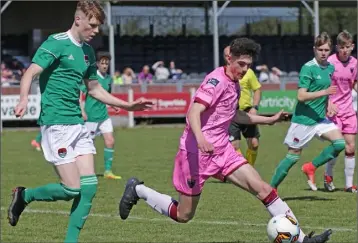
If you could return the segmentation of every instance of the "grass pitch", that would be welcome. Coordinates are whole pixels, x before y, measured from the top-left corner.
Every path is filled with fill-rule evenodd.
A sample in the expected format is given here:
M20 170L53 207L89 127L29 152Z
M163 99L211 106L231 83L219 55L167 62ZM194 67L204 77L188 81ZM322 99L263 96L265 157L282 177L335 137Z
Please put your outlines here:
M266 227L269 216L261 202L252 196L230 184L224 184L211 179L206 183L195 219L187 224L178 224L165 217L158 214L141 201L134 208L129 219L123 222L118 215L118 203L123 191L126 180L132 176L136 176L145 181L147 185L163 193L176 197L176 193L172 186L171 178L174 158L182 128L138 128L130 130L120 128L115 131L116 142L113 171L124 178L119 181L107 180L100 176L98 190L91 213L81 234L80 241L87 242L267 242ZM1 237L2 242L63 242L66 230L71 202L34 202L29 206L16 227L12 227L7 223L6 211L10 201L11 189L16 186L33 187L58 181L52 168L44 159L42 153L32 149L29 141L35 137L36 132L16 131L4 131L1 138ZM335 185L342 190L331 193L321 191L313 192L308 190L305 177L300 170L302 163L315 157L327 143L314 140L304 152L301 159L291 170L289 175L279 189L280 196L287 202L298 218L304 231L314 230L318 233L329 227L335 230L330 242L357 242L356 196L342 191L344 184L344 165L343 156L340 156L335 169ZM277 164L286 155L286 148L282 143L289 124L261 127L261 143L256 168L265 180L269 182ZM97 174L103 173L103 142L100 136L96 141L97 153L96 158ZM323 188L323 167L317 173L318 187Z

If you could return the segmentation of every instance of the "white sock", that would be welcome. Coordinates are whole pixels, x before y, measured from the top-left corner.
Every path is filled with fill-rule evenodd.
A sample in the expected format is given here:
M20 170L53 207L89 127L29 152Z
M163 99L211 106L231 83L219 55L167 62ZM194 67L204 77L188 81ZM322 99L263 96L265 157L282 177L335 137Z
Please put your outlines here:
M282 201L280 197L277 196L277 198L273 200L272 201L272 202L267 205L266 206L267 209L272 217L273 217L280 214L284 214L288 215L292 217L298 222L297 218L295 216L292 211L289 207L286 202ZM299 237L297 242L302 243L305 236L306 236L300 228L300 232Z
M349 188L353 186L353 181L355 165L355 157L353 156L345 156L345 172L346 188Z
M333 177L333 167L335 166L337 159L337 157L333 159L326 163L326 166L325 171L326 175Z
M141 184L136 186L136 190L138 197L146 201L147 204L152 208L161 214L170 217L175 220L178 220L176 219L177 209L177 201L173 199L169 196L164 194L159 193L156 191L152 189Z

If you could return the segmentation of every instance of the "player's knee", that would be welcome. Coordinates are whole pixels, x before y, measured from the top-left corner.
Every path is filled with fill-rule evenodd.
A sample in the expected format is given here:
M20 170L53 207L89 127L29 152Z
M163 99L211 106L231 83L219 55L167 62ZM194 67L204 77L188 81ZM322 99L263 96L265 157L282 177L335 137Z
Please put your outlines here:
M63 185L62 184L63 191L65 195L64 199L65 201L69 201L73 199L78 196L79 196L80 192L80 188L75 188L67 187Z
M345 151L346 155L349 154L353 154L354 156L355 150L355 144L353 143L346 143L345 147Z
M233 140L231 143L235 149L236 150L240 148L240 141L238 140Z
M115 141L113 136L111 137L107 137L105 140L105 146L108 148L113 148L114 146Z
M193 220L193 218L195 214L195 212L187 212L180 214L178 211L177 221L180 223L188 223L192 218Z
M92 201L96 194L98 185L98 181L96 176L88 176L90 177L81 178L81 197L87 198L85 199L88 201Z
M258 150L259 146L259 141L256 139L252 139L249 145L251 150Z
M346 145L345 140L343 139L336 139L338 140L334 140L332 143L332 145L334 149L337 152L335 153L339 153L345 149Z

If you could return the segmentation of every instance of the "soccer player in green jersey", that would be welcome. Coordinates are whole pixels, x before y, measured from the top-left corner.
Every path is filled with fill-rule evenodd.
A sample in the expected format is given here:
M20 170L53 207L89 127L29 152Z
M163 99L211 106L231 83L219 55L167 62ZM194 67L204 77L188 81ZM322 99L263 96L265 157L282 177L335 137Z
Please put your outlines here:
M104 177L108 179L121 179L121 177L113 174L112 171L112 164L114 149L114 144L115 142L113 134L113 127L112 122L109 116L106 104L101 102L89 95L85 86L86 85L82 85L81 90L86 96L84 106L85 107L81 106L82 110L82 115L84 118L86 126L90 133L90 137L94 140L97 135L102 135L104 140L105 145L104 154L105 168ZM97 73L98 81L102 86L106 90L111 94L112 78L107 73L111 57L108 52L97 52Z
M314 49L315 56L314 59L304 64L300 72L297 97L298 101L291 121L291 125L288 131L284 142L288 147L288 152L284 159L279 164L276 169L271 181L271 186L276 189L286 176L289 170L299 159L303 148L311 141L313 137L318 137L325 140L328 140L331 144L324 149L312 162L305 163L302 168L308 179L308 185L314 191L318 190L315 184L315 170L332 159L338 156L341 151L345 149L345 141L338 127L332 122L326 118L326 114L334 115L337 111L335 106L328 101L328 95L336 93L337 86L331 86L331 77L334 71L334 66L327 61L331 51L332 43L328 34L324 32L315 38Z
M59 200L73 200L65 242L78 242L80 232L83 227L92 207L92 202L97 190L97 179L94 167L94 155L96 151L83 120L79 103L80 93L80 85L85 82L90 95L106 104L129 110L144 110L152 106L152 102L141 98L132 102L128 102L118 99L111 95L98 83L97 78L96 58L92 47L86 43L92 39L99 31L99 26L104 23L105 15L99 2L92 0L80 0L77 5L72 26L70 30L66 32L52 35L39 47L34 56L32 63L22 77L20 88L20 100L15 109L15 114L18 118L23 116L27 107L28 95L32 80L39 75L41 95L41 110L38 122L41 127L42 139L42 149L46 160L53 164L61 182L49 184L34 188L16 187L13 192L12 200L8 210L8 222L13 226L17 225L20 216L26 206L34 201L46 201L51 202Z

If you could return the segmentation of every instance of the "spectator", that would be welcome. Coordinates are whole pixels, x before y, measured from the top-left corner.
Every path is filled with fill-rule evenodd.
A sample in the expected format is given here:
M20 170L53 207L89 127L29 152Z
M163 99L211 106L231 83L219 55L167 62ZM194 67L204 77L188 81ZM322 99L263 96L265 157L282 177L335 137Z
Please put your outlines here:
M15 78L13 72L8 68L7 67L5 63L3 62L1 62L1 85L4 86L8 86L10 85L9 82L14 80Z
M23 74L26 70L24 65L21 62L14 58L11 63L11 66L10 67L13 72L14 76L15 74L15 79L16 79L20 80Z
M128 67L124 69L122 76L123 84L128 85L128 84L132 84L134 80L136 77L133 70L130 68Z
M176 62L172 61L171 60L169 69L170 75L170 79L176 80L180 79L183 72L181 69L176 69L175 63Z
M120 71L116 70L113 77L113 84L116 85L123 85L123 79L122 79Z
M280 83L280 77L282 73L281 70L276 67L273 67L270 72L267 66L268 65L261 65L256 67L256 70L260 71L259 78L260 83L265 83L263 82L272 83Z
M150 72L149 73L150 69L148 65L144 65L146 66L143 66L142 72L139 73L138 77L138 81L140 84L145 83L152 83L153 81L153 76Z
M163 61L158 61L152 65L152 69L154 70L155 74L156 81L157 80L166 80L168 79L170 74L168 68L165 67Z

